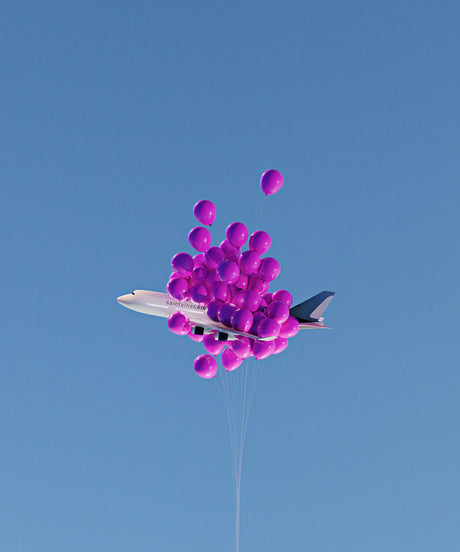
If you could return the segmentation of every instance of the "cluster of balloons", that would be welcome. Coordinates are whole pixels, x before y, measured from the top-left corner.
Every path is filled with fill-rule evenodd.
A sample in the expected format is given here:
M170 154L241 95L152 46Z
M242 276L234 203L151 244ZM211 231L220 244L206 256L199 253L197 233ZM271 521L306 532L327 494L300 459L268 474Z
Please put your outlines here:
M292 296L287 290L268 291L270 284L280 275L280 264L274 257L261 257L271 248L271 239L267 232L259 230L250 235L247 228L242 222L233 222L226 228L226 238L217 246L211 246L211 233L203 226L197 226L189 232L188 241L197 252L194 257L184 252L176 253L171 262L173 271L167 285L168 295L179 301L190 301L201 306L211 320L219 322L229 329L245 335L226 341L219 340L218 331L198 336L192 332L192 324L184 312L174 312L168 319L168 328L178 335L187 335L195 341L202 341L208 354L200 355L194 362L195 371L200 376L207 379L214 377L217 372L216 356L222 353L222 363L225 370L232 371L239 367L245 358L253 356L257 359L264 359L273 354L279 353L287 347L289 338L294 336L299 330L299 321L288 312L292 304ZM216 208L210 200L200 200L194 207L195 218L203 225L212 225L216 216ZM283 181L281 174L273 169L262 174L261 187L266 195L274 194L281 188ZM247 242L248 249L241 251Z

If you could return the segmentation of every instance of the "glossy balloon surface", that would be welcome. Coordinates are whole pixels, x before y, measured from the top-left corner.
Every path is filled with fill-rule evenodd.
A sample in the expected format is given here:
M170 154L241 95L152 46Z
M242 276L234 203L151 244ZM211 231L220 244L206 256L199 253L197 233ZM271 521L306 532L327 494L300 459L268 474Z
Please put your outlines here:
M211 201L207 200L199 200L195 205L193 211L194 215L198 221L202 224L207 225L212 225L216 217L216 207Z
M222 355L222 364L224 368L227 372L235 370L242 364L243 358L238 357L230 348L226 348Z
M275 194L280 190L283 185L283 177L280 172L274 169L266 170L262 175L261 180L261 186L262 190L266 196Z
M194 362L194 369L197 374L201 377L205 379L210 379L214 378L217 373L217 364L215 359L211 356L207 354L204 354L197 357Z
M233 222L227 227L226 232L226 236L229 241L233 247L237 248L241 248L245 243L248 238L249 233L247 227L243 223L239 222Z
M249 249L257 252L261 255L267 252L271 246L272 241L268 233L260 230L255 232L250 236L249 243Z
M200 252L204 252L208 250L211 245L211 236L209 230L203 227L195 227L189 232L188 239L191 246L195 249Z

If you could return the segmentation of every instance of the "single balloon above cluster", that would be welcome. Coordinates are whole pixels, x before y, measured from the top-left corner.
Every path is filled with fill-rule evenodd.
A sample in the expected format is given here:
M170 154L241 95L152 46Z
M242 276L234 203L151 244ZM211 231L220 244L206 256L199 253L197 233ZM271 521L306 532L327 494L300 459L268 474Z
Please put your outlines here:
M168 328L177 335L188 335L192 339L203 343L207 353L199 356L194 363L196 373L206 379L214 377L217 371L216 356L222 353L222 364L226 371L236 370L246 358L264 359L285 349L289 339L299 331L299 321L288 312L292 304L292 295L286 290L277 290L273 293L269 293L269 286L279 276L281 269L280 263L273 257L264 255L270 250L272 241L268 233L259 229L250 235L247 226L238 220L228 225L224 239L219 246L211 246L211 233L203 226L196 226L188 234L188 242L197 253L193 256L185 252L179 252L172 258L171 265L173 271L167 285L168 294L178 301L188 301L201 306L206 333L194 317L193 325L185 312L176 312L168 318ZM195 205L193 211L196 219L203 225L210 225L215 221L216 208L210 200L200 200ZM280 189L283 183L283 176L277 170L268 170L261 177L261 187L266 195L272 195Z

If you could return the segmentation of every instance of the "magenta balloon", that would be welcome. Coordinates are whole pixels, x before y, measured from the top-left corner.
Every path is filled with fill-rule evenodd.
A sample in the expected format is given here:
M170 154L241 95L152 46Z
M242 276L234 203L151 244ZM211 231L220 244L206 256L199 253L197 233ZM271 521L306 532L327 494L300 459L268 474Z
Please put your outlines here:
M195 268L204 266L204 255L203 253L199 253L193 256L194 263L194 266Z
M247 289L248 285L248 276L240 273L240 276L235 284L237 288L242 289Z
M208 304L211 298L210 293L205 284L199 283L192 286L190 290L190 294L191 298L195 303L204 304Z
M284 303L280 301L273 301L268 307L265 313L267 317L275 320L281 324L287 320L289 316L289 310L288 306Z
M260 305L261 301L261 297L259 293L251 289L249 289L244 292L244 296L243 307L253 312L257 311Z
M188 239L191 246L195 249L200 252L204 252L208 250L211 244L211 236L209 230L203 227L195 227L189 232Z
M216 269L219 264L225 260L225 255L221 248L213 246L215 247L210 247L204 256L204 262L205 266L209 269Z
M260 278L256 275L249 275L249 279L248 288L252 289L261 295L263 295L267 290L269 286Z
M226 348L223 353L221 358L222 360L222 364L224 368L227 372L232 371L236 369L240 366L244 359L238 357L230 348Z
M217 273L221 281L225 283L232 284L236 283L240 275L240 270L238 264L235 262L226 260L219 264L217 268Z
M178 335L186 335L190 331L191 327L188 317L184 314L180 312L175 312L168 317L167 324L169 329L174 333Z
M243 307L243 305L245 298L246 291L244 290L236 290L232 295L231 302L236 306L239 308Z
M281 289L274 292L273 296L273 300L276 301L280 301L284 303L289 307L287 308L291 307L293 300L291 293L286 290Z
M267 305L269 305L273 300L273 294L271 293L265 293L263 296L264 299Z
M245 333L249 332L253 322L253 314L247 309L241 308L237 308L233 313L231 317L231 324L234 329L241 332Z
M275 346L274 354L276 354L280 353L285 350L288 345L288 338L279 337L274 340Z
M221 242L220 247L224 253L226 257L227 260L230 260L236 262L238 261L240 254L240 249L233 246L228 239L226 239Z
M262 312L264 312L268 305L266 300L265 299L263 295L261 298L261 301L258 310Z
M216 207L211 201L207 200L199 200L195 205L193 211L194 215L198 221L202 224L207 225L212 225L215 219L216 215Z
M264 231L259 231L254 232L250 237L249 242L249 249L255 251L261 255L267 252L271 246L271 239L268 233Z
M213 357L209 355L204 354L197 357L194 362L194 369L197 374L201 377L205 379L209 379L214 378L217 372L217 365L216 361Z
M218 281L220 282L213 282L210 287L212 297L217 300L224 302L228 301L230 298L229 286L225 283Z
M275 350L275 344L273 340L269 341L265 341L255 340L252 349L255 358L259 360L265 359L272 354Z
M195 342L202 342L204 337L203 335L193 334L191 329L187 334L190 339Z
M176 273L180 276L187 277L191 274L194 266L194 262L192 256L186 253L182 252L177 254L171 259L171 264L174 271Z
M295 336L298 332L300 328L299 321L293 316L289 316L288 318L281 326L279 334L280 337L289 338Z
M233 351L238 357L243 359L251 356L251 343L248 337L240 336L237 339L227 342L227 344Z
M268 318L264 318L264 319L260 321L257 327L257 335L262 338L271 337L278 337L280 330L280 324L276 320Z
M208 353L213 355L217 355L221 353L225 346L225 341L218 341L213 333L204 335L203 343Z
M226 232L226 236L229 241L233 247L237 248L241 248L245 243L248 237L248 229L243 223L239 222L233 222L227 227Z
M261 263L261 259L259 253L255 251L251 250L247 250L240 255L239 260L239 264L241 272L248 275L256 273Z
M193 271L189 279L189 284L194 285L200 283L204 283L208 274L208 272L207 268L203 267L198 267L193 269Z
M173 280L179 278L180 278L182 277L178 274L174 272L172 272L169 278L169 280Z
M225 303L219 307L217 314L219 322L223 324L228 327L231 327L231 317L233 313L236 309L236 307L227 303Z
M262 313L263 312L258 311L253 314L254 319L253 324L251 328L249 333L254 334L252 335L257 335L257 329L259 322L267 317Z
M210 269L212 270L208 270L208 273L206 277L205 283L210 289L214 283L218 282L220 283L221 281L218 276L217 271L216 269Z
M267 282L271 282L279 276L280 272L280 266L279 262L275 259L270 257L267 257L262 260L260 267L258 271L258 275L263 281Z
M169 281L167 285L167 291L170 296L180 301L184 299L187 295L189 288L189 284L187 280L183 278L176 278Z
M210 319L217 322L219 321L218 316L218 309L222 306L222 302L217 300L213 300L208 303L207 308L207 314Z
M266 170L262 175L260 184L265 195L272 195L279 191L283 185L283 177L280 172L274 169Z

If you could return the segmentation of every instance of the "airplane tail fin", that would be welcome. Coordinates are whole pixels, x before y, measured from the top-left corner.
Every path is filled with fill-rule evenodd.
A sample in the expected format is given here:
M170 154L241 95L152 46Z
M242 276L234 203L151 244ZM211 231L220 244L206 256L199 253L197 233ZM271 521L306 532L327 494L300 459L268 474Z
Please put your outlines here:
M302 303L295 306L290 309L290 314L298 319L300 323L307 322L317 322L321 323L323 319L322 316L327 307L335 294L335 292L323 291L318 294L305 301Z

